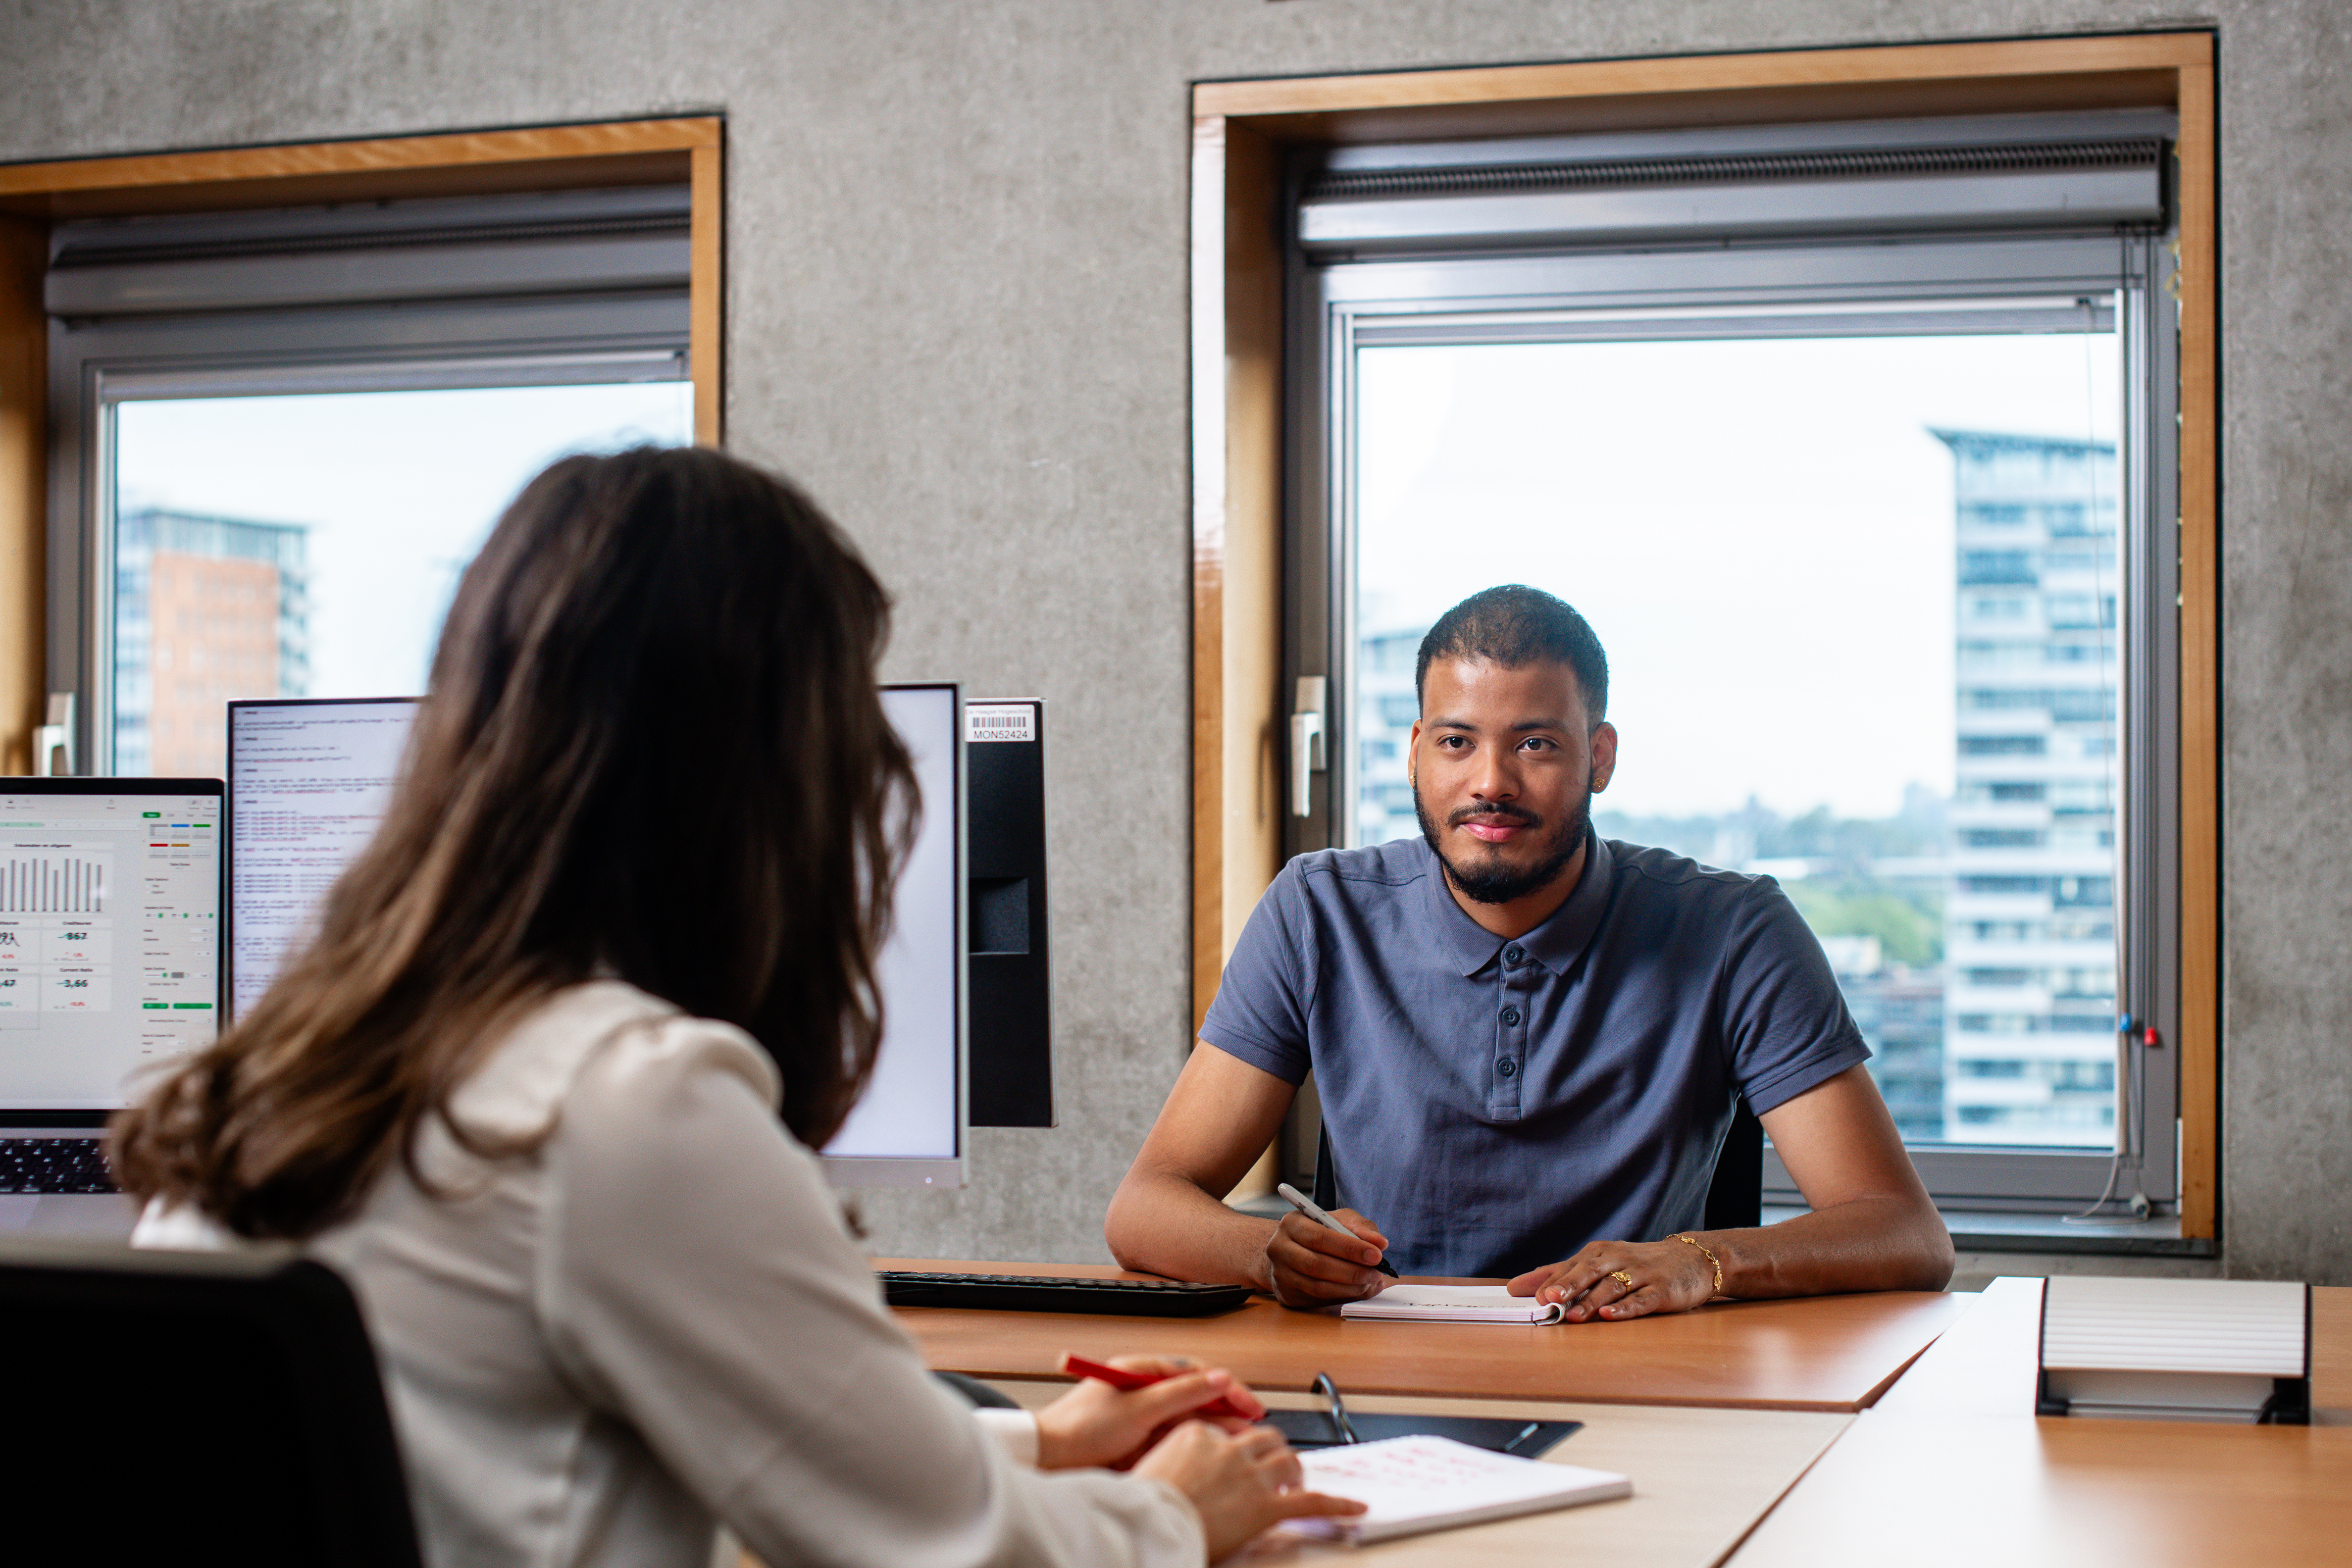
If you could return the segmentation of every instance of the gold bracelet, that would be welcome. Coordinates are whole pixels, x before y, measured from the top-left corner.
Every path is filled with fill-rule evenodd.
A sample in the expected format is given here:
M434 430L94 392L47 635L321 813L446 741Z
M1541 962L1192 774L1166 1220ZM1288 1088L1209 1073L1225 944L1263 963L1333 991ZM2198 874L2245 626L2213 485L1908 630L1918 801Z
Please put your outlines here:
M1681 1233L1675 1236L1675 1239L1689 1244L1697 1249L1714 1268L1714 1280L1713 1295L1721 1295L1723 1287L1723 1272L1722 1266L1716 1254L1690 1234Z

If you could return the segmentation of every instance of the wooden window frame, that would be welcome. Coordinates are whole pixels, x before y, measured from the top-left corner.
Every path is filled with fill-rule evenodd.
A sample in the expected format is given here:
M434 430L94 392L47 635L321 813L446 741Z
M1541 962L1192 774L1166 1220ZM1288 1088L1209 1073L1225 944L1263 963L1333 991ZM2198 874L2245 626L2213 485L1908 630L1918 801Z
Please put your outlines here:
M1281 724L1283 252L1278 174L1283 154L1296 148L1365 141L2131 107L2163 107L2178 113L2179 367L2179 922L2180 1232L2185 1239L2215 1239L2218 1218L2220 995L2220 814L2215 41L2210 32L2174 32L1534 65L1197 84L1192 96L1192 322L1193 622L1192 996L1196 1030L1244 921L1282 862Z
M313 204L681 183L689 185L689 371L698 444L716 446L723 438L722 117L704 115L0 165L0 770L28 772L30 728L40 722L47 680L47 320L42 298L50 229L57 221L94 216L245 210Z

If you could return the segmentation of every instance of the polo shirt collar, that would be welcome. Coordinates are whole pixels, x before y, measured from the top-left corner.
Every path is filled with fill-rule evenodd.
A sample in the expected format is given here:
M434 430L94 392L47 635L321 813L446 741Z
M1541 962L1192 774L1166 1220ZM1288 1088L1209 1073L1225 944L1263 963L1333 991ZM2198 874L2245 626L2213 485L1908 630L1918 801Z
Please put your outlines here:
M1539 925L1516 940L1525 952L1554 975L1564 975L1574 966L1596 933L1608 907L1614 860L1608 842L1589 829L1585 863L1578 884L1566 902ZM1425 881L1431 904L1431 926L1461 975L1471 977L1496 962L1506 940L1483 928L1463 910L1452 893L1434 851L1423 843L1432 873Z

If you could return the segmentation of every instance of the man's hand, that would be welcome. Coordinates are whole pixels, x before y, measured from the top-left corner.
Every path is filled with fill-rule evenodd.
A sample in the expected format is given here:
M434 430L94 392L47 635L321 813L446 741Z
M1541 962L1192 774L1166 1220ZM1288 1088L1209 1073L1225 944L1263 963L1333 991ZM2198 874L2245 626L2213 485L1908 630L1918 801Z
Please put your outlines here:
M1716 1294L1719 1262L1722 1293L1745 1300L1859 1291L1942 1291L1949 1279L1953 1257L1951 1241L1864 1067L1858 1064L1762 1114L1763 1128L1810 1205L1810 1211L1769 1227L1704 1231L1696 1238L1717 1260L1672 1237L1651 1243L1593 1242L1564 1263L1529 1271L1508 1282L1511 1293L1564 1301L1570 1321L1617 1320L1697 1307Z
M1374 1270L1389 1241L1371 1223L1351 1209L1332 1210L1334 1218L1349 1227L1359 1239L1349 1239L1297 1212L1286 1216L1267 1239L1265 1252L1274 1294L1286 1306L1305 1309L1324 1308L1372 1296L1391 1280Z
M1695 1245L1671 1239L1651 1243L1591 1242L1567 1261L1528 1271L1508 1281L1509 1293L1564 1304L1568 1322L1630 1319L1654 1313L1682 1312L1703 1304L1715 1295L1716 1269Z

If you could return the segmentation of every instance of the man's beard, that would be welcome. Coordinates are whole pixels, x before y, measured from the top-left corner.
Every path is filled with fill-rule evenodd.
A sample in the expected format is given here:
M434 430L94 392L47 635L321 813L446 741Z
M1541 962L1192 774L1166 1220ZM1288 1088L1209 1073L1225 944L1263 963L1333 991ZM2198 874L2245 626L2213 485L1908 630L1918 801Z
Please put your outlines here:
M1464 896L1488 905L1507 904L1543 889L1562 873L1583 847L1589 833L1591 789L1584 789L1558 829L1543 841L1543 852L1525 869L1517 869L1503 861L1498 851L1490 851L1485 865L1466 866L1447 856L1439 831L1415 787L1414 795L1416 815L1426 840ZM1455 810L1449 821L1449 827L1475 819L1511 821L1539 831L1544 823L1539 816L1513 804Z

